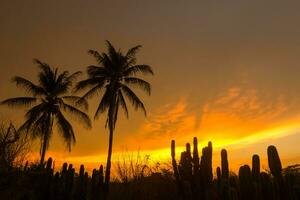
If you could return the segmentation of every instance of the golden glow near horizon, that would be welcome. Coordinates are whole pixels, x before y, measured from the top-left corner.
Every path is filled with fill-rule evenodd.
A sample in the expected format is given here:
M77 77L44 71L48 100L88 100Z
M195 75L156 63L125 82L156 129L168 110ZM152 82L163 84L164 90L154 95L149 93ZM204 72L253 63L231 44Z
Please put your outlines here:
M267 146L270 139L277 140L294 134L300 131L300 126L298 122L300 118L298 118L288 123L268 130L264 130L242 138L238 139L232 139L228 140L216 139L217 140L212 139L213 143L213 161L214 167L220 165L220 153L221 149L225 148L230 152L238 154L238 150L243 148L245 149L253 144L260 143L265 143L265 154L266 153ZM114 152L114 154L112 162L114 163L123 161L123 159L131 159L135 160L139 155L139 159L143 159L147 156L149 156L149 165L153 166L158 162L162 164L166 163L170 163L170 147L165 148L150 150L142 150L130 151L126 150ZM58 164L57 169L59 169L63 162L73 163L75 166L79 167L80 164L84 163L89 170L99 167L99 163L104 164L106 160L106 154L98 154L87 156L83 156L61 157L60 154L50 152L46 155L53 157ZM201 148L207 145L210 140L202 139L198 144L199 150L200 155L201 153ZM185 146L176 146L176 156L178 161L181 152L185 150ZM259 155L263 158L262 161L262 165L266 168L267 164L266 155L264 155ZM230 170L236 171L240 165L240 163L237 165L234 164L230 166ZM32 160L38 159L40 155L36 154L31 157ZM249 149L251 155L256 153L255 150ZM247 163L244 164L250 164L251 158L250 156ZM232 155L229 154L229 160ZM192 141L192 138L189 140Z
M206 1L183 2L165 1L91 1L87 2L79 1L61 0L59 4L54 1L46 0L41 3L34 1L1 1L0 6L1 17L0 24L0 100L26 94L10 82L12 76L18 75L36 81L37 69L32 63L32 58L38 58L52 66L71 71L84 71L86 66L96 64L94 59L86 53L88 49L105 50L104 40L110 40L116 47L125 50L140 43L143 47L137 55L139 64L150 64L153 68L156 76L144 78L152 84L152 93L150 97L138 93L145 104L148 113L147 118L130 107L128 121L121 111L114 136L113 158L114 162L125 152L132 154L139 151L141 155L150 155L151 162L170 160L170 141L175 138L178 153L183 150L186 142L192 143L193 136L199 137L199 151L208 141L212 141L214 150L214 166L220 165L220 148L227 148L230 164L230 168L235 171L239 165L251 162L251 156L256 153L260 155L266 169L266 150L268 145L273 144L277 146L284 166L291 164L300 163L300 84L300 41L299 10L300 2L275 2L270 0L263 3L258 0L247 2L235 0L227 3ZM105 115L93 122L93 129L87 130L72 121L76 135L77 142L71 153L67 151L60 137L55 133L52 138L47 156L52 156L56 161L58 169L61 162L72 162L77 166L82 163L92 168L105 163L107 150L108 132L104 127ZM7 108L0 106L0 120L11 121L19 126L23 120L24 110ZM90 106L88 114L93 117L100 95L89 101ZM31 161L39 158L39 142L34 141L32 150ZM86 78L84 74L80 79Z

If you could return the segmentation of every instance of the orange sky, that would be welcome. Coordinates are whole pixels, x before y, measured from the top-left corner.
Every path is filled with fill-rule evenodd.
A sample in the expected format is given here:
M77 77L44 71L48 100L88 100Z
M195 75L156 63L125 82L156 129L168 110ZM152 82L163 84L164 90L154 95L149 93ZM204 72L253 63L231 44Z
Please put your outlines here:
M218 166L220 149L224 147L228 150L231 167L234 171L237 165L250 162L252 154L257 153L265 160L267 145L276 144L285 165L300 162L299 134L300 124L300 62L299 57L300 49L299 2L293 1L234 1L220 2L190 1L146 1L66 1L12 1L5 0L0 2L0 99L25 94L10 83L11 76L20 75L35 81L36 68L32 63L32 58L38 58L48 63L71 71L84 70L86 65L95 64L95 60L86 54L88 49L104 50L104 40L108 39L117 47L125 50L140 43L143 47L138 57L138 62L151 65L155 72L155 77L145 77L152 83L153 91L151 98L141 94L149 114L145 119L142 113L131 110L129 121L121 114L119 118L114 141L115 160L119 152L139 150L156 160L169 158L169 148L171 139L176 139L178 146L182 148L186 142L191 142L193 137L197 136L202 144L206 144L209 140L213 141L215 151L214 164ZM62 160L89 163L94 166L104 162L107 148L107 131L104 127L105 118L94 121L92 130L86 130L75 124L77 142L70 154L55 133L49 151L49 155L54 155L57 161ZM0 107L0 118L20 124L24 112ZM92 117L99 98L92 99L89 113ZM38 152L38 146L34 145L33 151Z

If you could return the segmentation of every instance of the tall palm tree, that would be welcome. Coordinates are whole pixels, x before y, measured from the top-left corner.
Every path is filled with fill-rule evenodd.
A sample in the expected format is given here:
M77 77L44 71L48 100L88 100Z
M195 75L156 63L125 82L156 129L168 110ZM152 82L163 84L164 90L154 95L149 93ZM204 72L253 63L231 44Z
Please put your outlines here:
M29 133L32 139L39 138L41 142L40 153L41 155L40 164L43 165L46 151L49 145L49 142L53 133L53 125L55 121L58 132L63 138L70 152L71 150L71 146L76 142L75 135L72 125L64 115L66 112L72 115L87 127L91 127L91 122L88 116L81 110L76 107L87 109L87 103L83 100L79 101L81 98L77 96L70 96L68 93L72 86L72 84L76 78L81 72L76 72L71 75L68 71L58 72L58 68L52 68L47 64L36 59L34 61L38 66L40 70L38 77L38 84L35 84L29 80L18 76L14 77L12 80L16 85L26 90L31 96L11 98L5 100L1 102L2 105L6 105L14 107L21 106L29 108L25 115L25 121L18 131Z
M134 47L128 50L126 54L122 54L121 50L116 50L110 42L106 40L107 52L100 53L94 50L90 50L87 52L97 60L97 66L93 65L87 67L87 72L88 78L79 82L76 86L77 91L89 89L83 96L82 99L87 99L92 97L100 92L104 92L97 109L95 113L95 120L102 113L107 113L107 118L105 126L109 128L109 143L106 167L105 176L105 191L108 192L110 178L110 174L112 150L114 130L117 121L119 106L121 106L128 118L128 110L125 98L129 100L136 110L141 109L146 116L146 110L143 103L137 95L133 91L129 86L136 86L142 89L150 95L151 87L148 82L135 76L140 73L147 74L153 74L152 68L148 65L136 65L136 54L141 47L140 45Z

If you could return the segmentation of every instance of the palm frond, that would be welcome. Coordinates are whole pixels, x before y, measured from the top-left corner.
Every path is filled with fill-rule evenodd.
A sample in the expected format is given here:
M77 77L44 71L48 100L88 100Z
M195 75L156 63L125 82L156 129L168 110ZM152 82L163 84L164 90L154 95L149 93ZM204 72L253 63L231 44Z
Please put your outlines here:
M98 83L103 81L103 78L101 77L93 77L95 78L90 78L80 81L76 84L75 89L74 87L75 92L78 92L83 90L87 88L93 87L95 84L99 84Z
M34 97L18 97L14 98L10 98L5 100L1 102L0 101L0 105L7 105L11 107L13 107L22 106L27 107L35 103L37 99Z
M35 138L39 137L40 139L44 141L46 140L46 149L48 148L50 137L51 139L52 133L52 129L51 118L50 113L43 113L29 128L29 132L30 132L32 137Z
M92 65L91 65L87 67L87 72L90 78L91 77L106 77L108 74L108 72L106 68Z
M57 112L55 116L56 118L56 124L58 128L58 132L61 134L64 139L66 144L69 149L69 151L71 151L71 147L76 141L75 134L73 129L71 125L67 119L64 116L61 112Z
M16 76L14 78L13 76L12 82L16 83L17 86L20 87L24 88L26 91L34 95L34 96L39 95L46 95L46 93L44 89L39 86L36 85L30 81L22 77Z
M150 95L151 93L151 87L150 83L139 78L133 77L125 77L124 79L125 83L135 86L137 86L144 90L145 91Z
M102 53L103 58L102 63L103 67L106 68L109 72L113 72L117 69L116 68L114 63L116 62L112 60L108 54L104 53Z
M93 57L99 62L97 63L102 63L103 58L101 54L97 51L95 50L90 50L92 49L88 50L88 54L93 55L91 56L95 56Z
M112 102L110 102L111 98L110 100L110 93L109 95L110 91L108 90L106 90L99 104L94 116L95 119L99 117L100 114L105 112L109 107Z
M70 90L72 86L74 81L81 73L82 72L78 71L70 75L67 74L69 74L67 70L60 75L60 76L64 77L59 81L56 82L56 88L54 92L53 90L53 94L57 96L60 95L62 95L66 93Z
M72 82L78 78L78 76L82 75L82 72L81 71L77 71L73 73L67 78L69 82L70 80Z
M104 86L104 82L102 83L100 83L95 86L92 88L82 96L82 99L88 99L99 93Z
M34 106L27 111L25 115L26 121L19 127L18 131L23 132L25 132L27 136L30 133L33 138L35 138L38 134L35 133L39 130L36 130L32 127L36 126L36 122L43 119L46 115L48 111L47 106L46 104L42 103L35 106Z
M142 73L146 75L149 74L154 75L154 73L152 69L149 65L135 65L130 67L124 71L124 76L127 76L134 75L138 73Z
M56 84L59 85L64 83L64 81L65 83L67 78L69 74L69 72L68 71L64 71L58 75L56 79Z
M60 106L62 109L63 110L68 113L72 114L75 118L79 119L79 122L82 122L86 127L91 128L91 121L88 115L80 110L62 101L60 101Z
M65 72L60 73L57 77L54 83L53 84L53 88L48 92L51 92L51 95L56 96L67 93L69 90L73 82L68 80L69 72L67 71L63 71Z
M33 118L37 118L43 114L44 112L48 112L48 109L47 104L43 103L41 103L32 107L26 112L25 117L27 119Z
M125 99L121 91L119 89L119 93L118 97L119 95L119 100L121 107L122 107L127 118L129 118L129 114Z
M78 96L62 96L61 98L70 102L76 106L84 108L86 110L88 110L88 102L84 99Z
M55 71L52 70L49 65L40 61L35 61L39 64L38 66L41 70L38 75L39 81L40 86L44 88L45 89L47 93L52 93L56 88L57 73L57 69L55 69Z
M141 109L144 113L146 117L146 110L143 103L142 102L138 97L130 88L125 85L121 85L123 86L121 88L124 93L132 104L136 110Z
M54 75L54 73L52 73L52 71L49 65L48 64L43 62L38 59L33 59L34 63L36 63L40 69L41 69L44 74L48 75L52 74L50 75Z
M106 42L105 40L108 51L109 55L113 57L117 54L117 52L113 45L112 45L110 41L106 40Z
M135 57L136 54L142 46L141 45L137 45L137 46L131 48L127 51L126 56L126 57L130 59Z

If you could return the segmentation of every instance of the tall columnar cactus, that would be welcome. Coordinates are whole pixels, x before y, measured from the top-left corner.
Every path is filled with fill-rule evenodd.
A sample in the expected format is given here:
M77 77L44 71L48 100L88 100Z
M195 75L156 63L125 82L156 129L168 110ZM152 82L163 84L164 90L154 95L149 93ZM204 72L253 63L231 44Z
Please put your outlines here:
M222 178L224 179L228 179L229 177L229 169L228 162L227 151L224 149L222 149L221 152L221 160L222 174Z
M259 181L260 175L260 159L258 155L256 154L252 156L252 176L255 181Z
M275 196L275 193L274 188L272 183L271 178L266 172L261 172L260 177L262 189L262 199L275 199L274 194Z
M39 197L46 200L50 199L50 195L51 191L50 190L52 182L53 173L52 164L52 157L48 158L45 168L41 171L42 173L41 177L41 181L39 185L40 186L40 190L41 196Z
M207 185L211 184L213 176L212 169L212 144L213 143L209 142L207 147L205 147L202 149L202 153L200 165L200 169L202 178L203 179L205 184Z
M73 199L76 200L85 200L87 195L87 183L85 179L85 172L84 165L81 165L80 168L79 172L79 176L76 182L75 187L74 195Z
M79 177L83 177L84 175L84 170L85 172L84 165L80 165L79 176Z
M172 140L171 143L171 155L172 159L175 159L175 154L176 156L175 149L175 140Z
M101 165L99 169L99 170L94 169L92 174L91 185L91 192L92 200L96 200L103 199L104 197L104 185L103 178L104 180L103 170L103 166Z
M72 190L74 181L75 169L74 169L72 164L69 164L69 165L66 178L65 191L64 195L65 199L70 199L72 194Z
M208 143L207 149L208 147L208 151L207 154L208 152L207 158L208 156L207 160L208 158L208 173L210 185L212 183L213 177L212 161L212 156L213 150L212 143L210 140Z
M221 196L222 196L222 190L221 185L222 187L221 183L222 184L221 174L221 170L220 167L217 167L216 171L217 177L217 187L218 195Z
M103 186L104 184L104 172L103 165L100 165L99 172L99 180L100 186Z
M212 144L210 141L207 146L202 149L201 163L200 161L198 151L198 142L195 136L193 143L193 153L191 156L191 148L189 143L186 144L186 150L183 152L181 154L179 165L177 166L175 158L175 141L171 141L171 149L172 163L175 177L177 181L182 194L184 195L184 198L188 198L190 191L192 192L192 196L194 199L205 198L210 198L212 187L212 181L213 177L212 168ZM189 184L190 189L188 190L186 189Z
M171 150L172 164L175 178L178 183L179 183L180 180L178 168L175 156L176 156L175 149L175 140L172 140L171 143Z
M186 151L182 152L181 155L179 166L179 171L181 179L185 181L191 182L192 180L192 170L193 172L192 165L192 160L190 148L190 144L188 142L186 145Z
M271 172L274 177L274 181L276 189L276 195L279 195L280 199L290 199L290 194L289 194L287 186L283 178L282 173L282 167L281 163L277 150L275 146L272 145L268 147L268 159L269 167Z
M247 200L253 200L255 196L254 192L255 192L252 181L252 176L250 168L248 165L243 165L245 166L240 167L239 172L239 176L240 194L240 199Z
M268 162L270 170L273 176L278 178L282 176L282 167L281 163L277 150L275 146L271 145L272 146L269 146L267 150L268 156Z
M198 142L197 137L194 137L193 142L193 159L194 169L194 173L197 173L199 169L199 160L200 162L198 151Z
M52 159L53 158L49 157L46 164L46 170L48 171L52 169Z
M56 199L54 198L59 199L56 197L60 197L61 189L62 189L61 187L60 176L59 172L56 172L53 179L53 185L52 196L54 196L50 199Z
M217 167L216 172L217 176L217 180L220 181L221 181L221 171L220 167Z
M235 197L236 192L235 188L230 188L229 177L229 168L227 152L225 149L222 149L221 152L221 171L220 173L222 186L221 184L221 192L220 196L225 200L234 199ZM231 197L232 195L232 199Z

